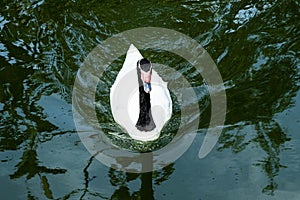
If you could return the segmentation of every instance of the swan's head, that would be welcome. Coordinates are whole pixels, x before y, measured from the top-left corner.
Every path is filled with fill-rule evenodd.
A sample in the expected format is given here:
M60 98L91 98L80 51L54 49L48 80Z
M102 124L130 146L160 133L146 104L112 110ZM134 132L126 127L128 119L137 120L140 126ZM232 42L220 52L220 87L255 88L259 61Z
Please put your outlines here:
M145 92L148 93L152 90L151 85L152 66L151 62L148 59L144 58L138 61L138 67L140 71L140 76L143 86Z

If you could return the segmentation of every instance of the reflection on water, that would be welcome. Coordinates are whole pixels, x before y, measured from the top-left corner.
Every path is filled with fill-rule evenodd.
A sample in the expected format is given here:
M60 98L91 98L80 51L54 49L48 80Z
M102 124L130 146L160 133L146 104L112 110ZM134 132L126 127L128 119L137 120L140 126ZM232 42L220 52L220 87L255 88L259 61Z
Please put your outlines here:
M265 154L261 159L257 158L253 164L253 165L261 167L268 179L268 184L262 188L262 192L270 194L274 194L274 192L277 188L278 185L275 180L275 177L279 174L280 168L288 168L280 162L280 153L285 147L285 143L290 140L280 127L276 121L263 120L254 125L251 125L253 133L250 136L245 133L248 133L242 130L246 127L246 125L227 128L225 129L226 131L218 142L222 145L217 149L221 151L224 149L229 148L235 153L238 153L246 149L249 144L256 144L257 148L261 148Z
M66 1L60 3L42 0L32 1L19 1L10 2L2 1L0 5L0 178L1 195L7 199L45 199L85 199L89 198L114 199L175 199L180 197L180 193L184 193L186 199L237 199L255 197L265 199L273 197L295 199L300 197L298 186L300 182L293 179L300 176L298 164L300 150L296 145L300 140L295 127L299 127L299 114L293 118L288 118L293 112L299 113L299 101L296 97L299 87L299 47L300 31L298 23L300 7L298 1L205 1L201 2L191 1L132 2L106 1ZM206 48L218 66L226 87L228 107L225 127L217 148L203 160L198 160L194 154L199 149L195 145L175 163L161 170L146 174L130 174L108 169L88 154L78 139L71 117L71 92L76 72L90 51L98 44L112 35L126 30L145 26L157 26L177 30L195 39ZM193 68L181 59L155 50L142 52L153 61L169 65L186 76L194 88L199 94L199 107L203 108L199 128L199 141L207 127L210 117L210 106L204 82L198 75L193 74ZM225 177L228 183L213 181ZM227 163L236 163L236 167L227 167ZM114 71L108 72L108 76L116 76ZM215 187L211 191L208 182ZM107 105L108 97L103 97ZM107 113L103 118L107 118L111 114ZM231 193L226 196L228 189Z
M141 174L134 174L117 171L110 169L109 174L110 179L110 183L114 186L117 186L118 188L119 189L115 190L111 197L111 199L142 199L149 200L154 199L153 183L154 181L155 185L159 185L165 181L169 179L169 177L172 173L174 170L173 165L171 164L160 171L150 172L145 173ZM128 185L131 181L137 181L135 180L140 179L140 187L138 190L131 193L129 188Z

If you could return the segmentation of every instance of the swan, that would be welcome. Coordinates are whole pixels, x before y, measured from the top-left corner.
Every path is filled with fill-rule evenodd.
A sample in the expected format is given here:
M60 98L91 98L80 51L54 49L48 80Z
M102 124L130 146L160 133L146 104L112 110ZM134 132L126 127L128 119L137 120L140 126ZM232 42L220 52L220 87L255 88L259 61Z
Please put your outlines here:
M165 123L171 118L172 112L172 102L167 85L154 69L151 62L142 56L138 49L132 44L131 44L126 54L126 57L122 67L115 80L115 81L110 89L110 102L112 114L114 119L120 126L124 128L131 138L142 141L152 141L158 138Z

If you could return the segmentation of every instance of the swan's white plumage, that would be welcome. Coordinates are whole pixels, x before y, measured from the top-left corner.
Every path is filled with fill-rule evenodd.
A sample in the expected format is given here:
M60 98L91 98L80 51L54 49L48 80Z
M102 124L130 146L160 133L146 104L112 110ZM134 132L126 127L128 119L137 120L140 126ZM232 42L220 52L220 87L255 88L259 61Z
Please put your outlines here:
M136 67L137 61L143 58L139 51L135 46L131 44L128 51L127 50L126 58L123 64L122 68L118 74L116 79L110 90L110 100L112 113L115 121L123 127L133 139L144 141L149 141L154 140L158 138L161 130L166 122L170 119L172 112L172 102L169 91L167 87L167 83L163 81L161 77L157 73L153 68L151 80L152 90L150 94L151 100L151 108L153 119L157 127L153 130L148 132L139 131L135 126L138 119L139 113L139 94Z

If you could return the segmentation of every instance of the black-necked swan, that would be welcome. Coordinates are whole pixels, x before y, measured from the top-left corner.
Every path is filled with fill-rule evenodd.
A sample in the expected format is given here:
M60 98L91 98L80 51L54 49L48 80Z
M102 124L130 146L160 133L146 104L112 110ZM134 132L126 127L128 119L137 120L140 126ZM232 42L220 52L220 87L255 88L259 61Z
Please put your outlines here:
M172 114L172 102L167 85L153 68L151 62L143 57L135 46L131 44L127 52L125 60L121 69L117 76L115 81L110 90L110 101L113 117L116 122L125 129L131 138L143 141L150 141L158 138L164 125L170 118Z

